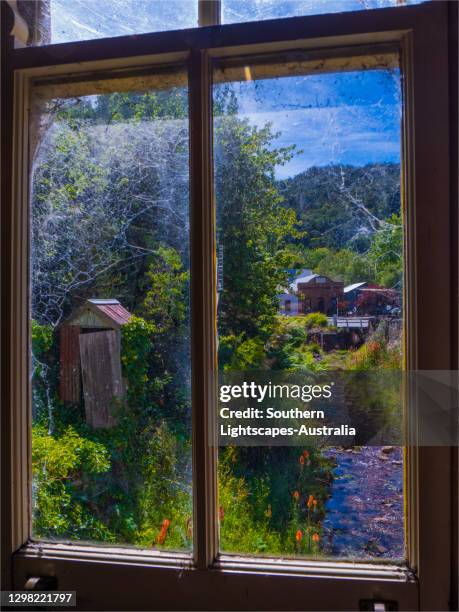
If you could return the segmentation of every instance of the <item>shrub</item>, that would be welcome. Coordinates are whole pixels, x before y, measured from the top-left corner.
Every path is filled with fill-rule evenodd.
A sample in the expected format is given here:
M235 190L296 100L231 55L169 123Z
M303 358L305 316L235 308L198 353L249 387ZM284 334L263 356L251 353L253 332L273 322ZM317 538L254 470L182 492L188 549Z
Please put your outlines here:
M67 537L73 539L89 539L110 541L114 539L111 533L101 521L96 518L86 502L87 498L85 492L91 479L110 470L110 464L107 451L103 445L80 436L72 427L68 427L59 435L50 435L44 427L37 425L32 429L32 455L34 506L34 535L45 537Z
M53 342L53 330L51 326L47 325L42 325L33 320L31 321L32 349L33 355L38 359L51 349Z
M132 316L128 322L122 326L121 337L121 357L123 372L127 379L128 383L128 399L133 403L141 404L145 397L148 384L149 358L153 349L153 336L157 330L154 324L146 321L142 317Z
M267 552L274 554L282 552L281 535L270 527L270 523L272 514L267 499L266 491L261 492L265 500L265 511L263 519L257 521L254 515L254 504L244 478L235 476L228 465L221 462L219 466L219 506L220 540L221 549L226 552L249 553L253 554Z
M308 314L304 318L304 323L308 329L320 327L328 327L328 319L326 315L320 312L313 312Z
M225 370L248 370L261 368L266 357L266 353L264 343L260 338L252 338L244 340L242 335L238 336L231 335L219 338L219 361L220 367L223 366Z
M150 431L145 431L144 436L146 441L144 454L139 467L142 473L143 484L139 493L138 503L140 519L140 528L135 537L135 544L149 547L156 546L172 549L190 548L192 535L192 521L191 469L191 451L189 439L182 441L165 421ZM184 476L187 472L190 476L190 481L186 482Z

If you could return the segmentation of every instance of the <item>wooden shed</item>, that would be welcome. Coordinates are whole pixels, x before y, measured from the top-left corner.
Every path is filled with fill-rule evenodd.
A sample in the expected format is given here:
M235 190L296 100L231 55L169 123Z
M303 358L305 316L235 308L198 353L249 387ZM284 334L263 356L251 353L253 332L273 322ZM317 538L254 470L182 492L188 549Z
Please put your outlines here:
M89 299L60 326L60 384L59 391L61 400L67 403L80 403L83 397L85 408L85 413L88 424L95 428L112 427L115 423L112 411L114 400L123 398L125 394L125 386L122 379L120 350L121 340L120 328L133 316L115 299Z

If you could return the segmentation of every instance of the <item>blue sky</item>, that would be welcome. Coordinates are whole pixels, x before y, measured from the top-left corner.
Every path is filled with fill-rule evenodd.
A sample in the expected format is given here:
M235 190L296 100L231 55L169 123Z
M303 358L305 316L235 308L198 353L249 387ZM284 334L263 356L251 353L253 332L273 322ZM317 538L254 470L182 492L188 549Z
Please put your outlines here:
M281 146L294 144L303 151L285 166L277 168L277 177L283 178L302 172L312 165L343 164L363 165L372 162L398 162L400 158L400 122L401 104L399 71L392 69L290 77L233 84L238 98L240 114L260 127L271 121L274 131L281 133L275 144ZM51 0L51 17L52 43L196 26L197 4L195 0ZM223 17L225 22L242 21L309 14L378 8L395 5L397 0L223 0ZM407 0L410 5L420 0Z
M51 0L51 42L56 43L159 31L196 27L198 17L197 0ZM398 0L223 0L222 17L223 24L276 18L381 8L398 5ZM424 0L405 0L404 4L416 4Z
M275 142L275 146L286 146L294 144L300 152L287 165L277 168L277 178L283 178L297 174L314 165L342 164L363 165L373 162L400 162L400 140L401 100L399 71L394 69L346 72L243 82L232 84L238 100L239 114L260 128L270 121L274 132L280 133Z
M223 0L223 22L228 23L296 16L343 12L390 7L398 5L396 0ZM417 4L424 0L405 0L404 4Z

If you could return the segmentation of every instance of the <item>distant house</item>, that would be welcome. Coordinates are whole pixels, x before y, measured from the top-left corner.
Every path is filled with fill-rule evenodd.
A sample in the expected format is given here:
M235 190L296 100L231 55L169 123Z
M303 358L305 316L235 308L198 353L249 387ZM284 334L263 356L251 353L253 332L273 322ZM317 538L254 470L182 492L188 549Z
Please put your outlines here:
M113 400L124 398L125 392L121 369L120 343L121 345L120 328L128 322L132 315L115 299L89 299L60 326L60 382L59 391L60 399L66 403L80 403L83 395L85 407L86 422L94 428L112 427L116 422L112 414Z
M300 302L299 311L305 314L312 312L321 312L327 314L336 314L338 302L342 300L343 295L344 283L340 281L335 281L324 275L316 274L307 269L306 274L303 273L295 278L290 287L291 291L298 295Z
M365 282L351 284L344 288L344 300L347 304L348 310L354 311L360 314L375 315L383 315L389 313L400 305L400 298L399 294L396 290L378 285Z
M287 280L289 284L287 287L278 287L279 292L277 296L279 301L279 313L288 316L298 315L300 311L300 300L297 294L294 281L298 278L310 275L313 273L311 269L297 269L292 268L288 269L284 269L287 275Z
M340 281L335 281L326 276L314 273L311 269L287 269L289 284L288 288L282 288L278 296L280 307L279 312L284 315L307 314L311 312L320 312L331 315L336 314L338 303L342 301L344 284Z
M283 293L278 294L279 304L279 313L288 316L298 315L299 311L299 299L296 295L292 293L285 289Z
M312 273L312 270L306 269L298 269L291 268L285 269L288 285L285 287L278 287L278 292L277 297L279 301L279 313L288 316L298 315L299 313L300 301L294 289L292 289L292 282L299 276Z

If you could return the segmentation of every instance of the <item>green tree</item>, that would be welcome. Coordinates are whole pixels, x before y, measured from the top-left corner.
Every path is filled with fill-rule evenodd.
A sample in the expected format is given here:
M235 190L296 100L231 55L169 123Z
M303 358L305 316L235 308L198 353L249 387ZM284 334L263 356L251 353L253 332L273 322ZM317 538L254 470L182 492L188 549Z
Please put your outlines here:
M216 121L215 137L216 149L216 183L218 238L223 251L224 263L223 289L219 303L219 317L220 333L224 336L239 336L243 334L244 339L255 338L266 339L272 329L278 306L277 297L278 287L286 282L284 267L283 249L287 241L298 238L300 234L295 212L283 206L276 184L274 172L276 166L286 163L293 154L292 148L272 148L274 136L269 125L261 129L251 126L248 121L234 115L220 116Z
M179 253L171 247L159 246L152 261L149 266L144 278L145 297L142 302L141 309L144 316L155 325L157 333L162 334L181 332L188 315L188 291L189 273L185 270Z
M403 272L403 230L401 214L394 214L386 220L374 235L368 254L369 265L373 269L376 282L384 286L401 289Z

